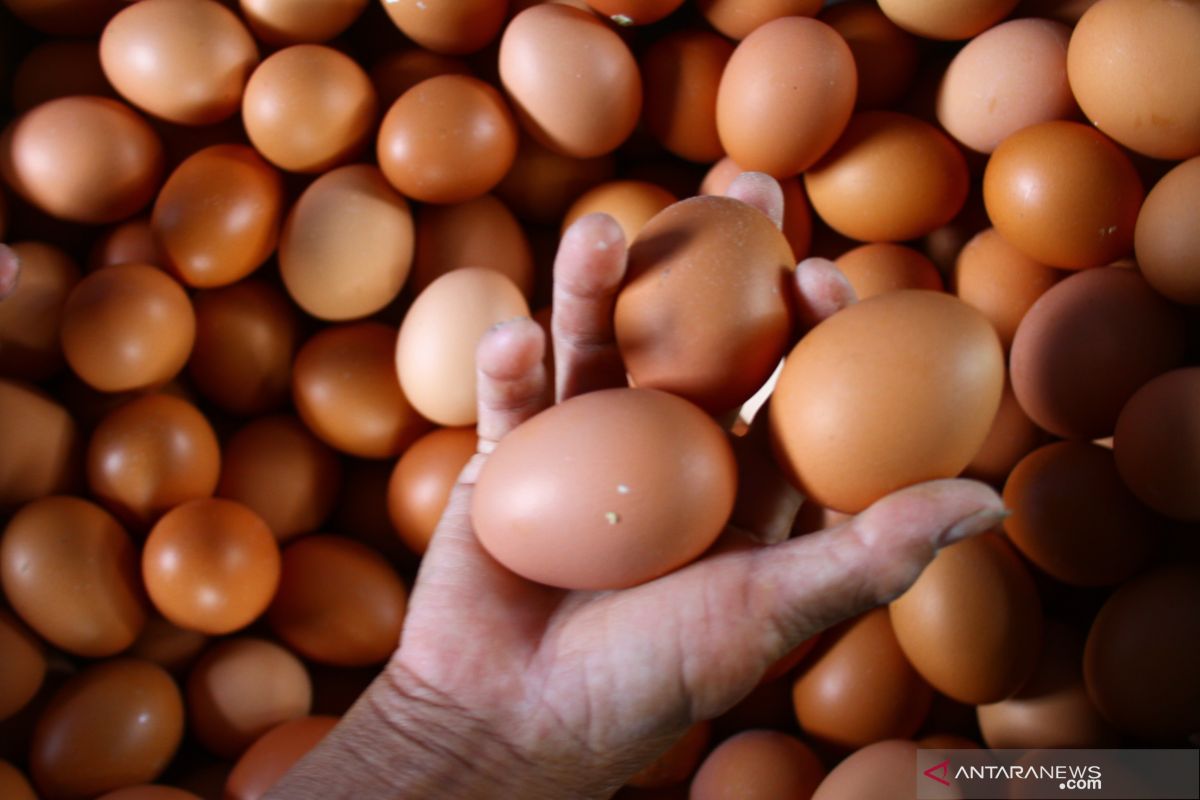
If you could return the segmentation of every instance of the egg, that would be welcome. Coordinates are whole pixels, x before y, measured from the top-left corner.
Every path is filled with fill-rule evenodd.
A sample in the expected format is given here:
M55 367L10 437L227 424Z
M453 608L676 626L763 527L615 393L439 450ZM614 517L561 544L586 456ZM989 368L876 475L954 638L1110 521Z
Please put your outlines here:
M983 481L998 486L1002 486L1013 468L1023 457L1044 442L1049 437L1031 421L1019 404L1011 386L1011 382L1006 379L1000 405L984 443L963 472L964 476Z
M17 18L37 30L57 36L85 36L99 33L106 21L122 7L122 0L4 0L4 4Z
M421 206L416 213L416 244L412 270L407 284L417 295L442 274L463 267L483 267L493 269L508 277L527 299L532 295L535 275L532 251L526 233L504 202L489 194L458 204Z
M1017 0L960 0L932 2L925 0L880 0L880 7L889 18L902 28L924 38L944 40L955 40L968 39L982 33L1008 15L1017 4Z
M70 680L56 693L37 724L31 741L30 772L41 795L49 799L91 797L114 789L155 780L169 764L183 737L184 707L178 687L164 670L148 662L132 659L113 659L88 667Z
M224 791L224 797L228 800L260 800L267 792L292 766L325 737L338 721L334 716L312 716L289 721L277 726L259 738L238 760L229 775Z
M1015 551L999 535L988 533L942 548L910 589L890 604L889 612L898 643L917 672L937 690L960 702L974 704L994 703L1012 695L1030 677L1036 665L1041 642L1043 617L1036 585Z
M395 369L405 396L422 416L444 426L474 425L477 416L475 351L482 335L494 324L530 314L522 292L507 278L498 272L480 267L466 267L446 273L434 281L416 298L402 322L395 346Z
M187 125L211 125L235 114L249 75L259 61L255 42L236 14L215 0L149 0L129 5L109 21L100 40L100 56L105 75L122 95L139 108L170 122Z
M390 19L402 33L425 49L441 54L464 55L480 50L498 35L508 13L508 0L463 0L450 4L445 3L429 5L421 0L390 0L382 6Z
M45 653L39 640L16 617L4 610L0 610L0 648L5 654L5 659L0 665L0 720L8 719L27 705L42 687L47 667Z
M418 554L424 553L444 510L452 489L464 467L476 451L478 436L473 428L438 428L419 439L403 453L392 471L388 486L388 515L399 537L409 549Z
M454 203L466 201L491 191L507 173L516 155L518 134L516 122L500 94L490 85L470 76L449 74L429 78L405 92L387 111L380 128L376 149L380 167L390 183L403 194L418 201L434 203Z
M721 413L737 407L762 386L775 368L789 343L793 325L792 284L794 264L791 249L777 227L760 211L735 199L713 196L696 197L672 205L647 222L629 248L627 277L615 304L615 336L627 370L636 385L668 391L695 402L710 413Z
M154 234L148 217L138 217L113 226L95 240L88 256L87 269L93 270L112 265L132 263L141 263L164 267L169 263Z
M917 39L892 22L875 3L864 0L854 0L824 7L819 18L839 33L850 48L855 64L858 81L855 108L860 110L891 107L905 95L915 79L920 54Z
M413 262L414 226L409 203L388 184L380 170L370 165L352 165L327 172L308 186L290 211L280 237L278 256L280 273L290 297L309 314L320 319L337 321L361 318L383 309L399 294Z
M667 34L650 44L642 55L639 64L644 87L642 122L650 134L673 155L700 163L711 163L725 154L716 128L716 99L721 76L734 48L720 36L705 30L688 28Z
M918 746L910 741L892 739L870 745L855 752L838 764L819 785L811 800L877 800L885 797L891 800L916 800L915 768Z
M784 200L782 231L792 250L793 260L797 262L808 255L812 240L812 213L800 178L792 177L778 180ZM702 180L698 194L707 195L724 195L732 183L744 170L730 158L725 157L713 165Z
M716 118L720 140L727 154L745 169L765 172L779 178L788 177L808 168L830 148L846 128L853 108L857 85L856 71L851 51L845 41L827 24L805 17L783 17L763 24L739 44L725 67L718 90Z
M943 290L942 278L934 264L923 254L909 247L890 243L875 243L861 245L839 256L835 261L838 268L850 283L859 300L899 289L922 289L938 291Z
M97 47L93 41L60 39L47 41L35 47L21 60L11 78L11 95L13 110L22 113L50 100L77 95L85 95L117 98L117 94L104 75Z
M629 779L627 786L642 788L658 788L680 784L692 777L708 749L711 737L711 723L706 720L691 725L683 735L664 753Z
M707 756L693 779L689 796L691 800L809 800L825 775L821 762L809 747L798 739L780 732L767 730L750 730L738 734L724 741Z
M59 331L67 298L80 278L79 268L65 252L55 246L41 242L28 241L13 243L8 249L20 271L15 287L0 304L0 376L34 381L48 378L60 368L63 362Z
M396 456L429 427L416 404L402 389L396 374L393 359L397 331L382 323L362 322L326 328L309 339L297 354L293 368L293 398L297 413L306 426L323 442L340 451L365 458L386 458Z
M746 38L751 32L766 23L781 17L795 16L800 17L814 17L822 8L822 0L696 0L695 5L703 16L718 32L732 39L739 40Z
M200 800L199 796L187 791L172 787L157 785L141 785L127 787L110 792L101 796L96 800Z
M273 45L284 45L322 42L334 38L354 23L366 8L368 0L325 0L319 3L299 5L288 0L240 0L239 6L246 23L261 42Z
M673 395L646 389L609 389L578 395L539 414L505 436L487 460L474 490L471 514L480 543L496 560L523 577L553 586L576 589L623 588L648 581L694 560L712 544L730 516L736 489L736 464L722 430L696 407Z
M593 15L565 5L545 4L528 8L515 16L507 25L499 43L499 75L523 130L551 149L576 158L596 157L613 151L632 133L642 106L642 84L635 59L621 38Z
M644 181L623 180L606 182L590 189L578 198L567 211L562 224L563 233L579 218L592 213L605 213L612 217L621 228L627 243L632 243L646 223L662 210L676 202L677 198L661 186Z
M298 419L290 415L276 415L257 418L235 432L225 443L217 495L240 502L260 516L268 525L277 540L283 542L319 528L331 514L342 482L342 466L335 452L316 438Z
M10 187L42 211L62 220L91 224L114 222L136 214L152 199L162 177L164 158L161 140L145 120L123 103L102 97L74 96L49 101L21 115L0 136L0 172Z
M139 636L124 655L149 661L174 674L180 673L192 664L209 643L211 638L201 632L180 627L170 622L157 613L150 613Z
M39 800L27 778L15 767L6 761L0 761L0 794L9 800Z
M65 408L41 390L29 384L0 378L0 509L8 510L34 499L48 495L68 491L77 483L81 438L76 422Z
M283 209L283 190L280 175L249 147L235 144L222 144L202 149L182 162L167 179L155 203L152 216L152 228L173 269L188 286L208 288L234 283L256 270L275 251Z
M621 27L647 25L660 21L676 11L683 4L683 0L587 0L590 7L598 13L607 17Z
M1004 357L992 327L979 313L949 295L919 290L903 290L878 296L844 309L814 328L787 356L769 408L769 423L775 457L796 486L814 501L841 511L856 512L896 489L926 480L959 475L984 442L1000 402L1004 380Z
M1112 267L1075 273L1045 292L1029 309L1014 335L1010 364L1011 381L1019 403L1035 424L1063 438L1097 439L1113 434L1120 410L1138 388L1157 375L1181 364L1184 354L1184 324L1181 312L1152 291L1137 271Z
M1174 302L1194 306L1200 305L1200 280L1194 267L1200 257L1200 238L1186 211L1200 205L1200 156L1176 165L1153 186L1138 214L1134 235L1134 245L1137 263L1142 275L1156 291Z
M496 193L521 220L542 224L557 225L570 204L587 189L611 177L614 171L614 162L611 156L576 158L558 153L540 144L528 135L522 135L512 168L497 187Z
M402 95L416 85L430 78L446 74L471 75L472 71L464 60L436 53L416 46L386 53L377 60L369 71L369 76L375 88L381 109L387 109Z
M407 604L407 592L395 570L374 550L347 538L329 535L303 537L285 548L279 589L267 613L267 620L272 630L288 647L308 660L336 666L366 666L383 663L398 646L402 622Z
M364 70L352 59L339 51L322 45L300 44L278 51L263 61L249 78L242 100L242 117L248 137L258 152L277 167L293 172L323 172L352 160L366 142L376 121L377 103L373 87Z
M92 658L115 655L133 643L145 622L147 613L137 570L137 550L127 533L110 514L91 502L75 497L53 496L34 501L21 509L9 522L0 545L0 578L6 595L21 618L51 644L74 654Z

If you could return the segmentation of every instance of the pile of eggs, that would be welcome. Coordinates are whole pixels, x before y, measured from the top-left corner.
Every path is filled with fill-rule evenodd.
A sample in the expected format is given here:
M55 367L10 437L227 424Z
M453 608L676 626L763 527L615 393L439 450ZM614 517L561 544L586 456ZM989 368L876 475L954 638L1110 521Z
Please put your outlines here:
M474 511L481 540L504 564L533 579L570 588L616 588L651 579L701 555L728 520L738 485L724 424L784 360L764 422L778 467L809 497L792 535L826 528L905 484L962 474L996 485L1012 512L1001 529L944 549L908 593L805 642L727 715L702 723L621 791L620 797L863 800L912 794L916 747L1186 746L1200 730L1200 368L1195 336L1200 292L1200 4L1167 0L847 0L383 0L0 0L0 566L0 797L121 800L254 799L328 731L396 647L414 572L456 475L475 449L474 345L492 324L526 314L547 323L553 254L563 228L590 211L611 213L631 243L629 275L616 305L616 335L635 388L586 394L536 418L499 448L481 478ZM834 259L861 299L795 343L798 312L788 299L795 262L811 255ZM786 197L783 231L721 192L744 169L773 174ZM557 519L576 541L522 528L529 519Z

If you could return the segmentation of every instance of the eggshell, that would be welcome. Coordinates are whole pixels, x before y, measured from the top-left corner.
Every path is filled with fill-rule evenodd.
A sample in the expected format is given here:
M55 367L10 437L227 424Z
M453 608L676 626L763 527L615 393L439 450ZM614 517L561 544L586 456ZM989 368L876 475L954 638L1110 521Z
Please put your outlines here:
M117 94L103 73L98 50L94 41L59 39L46 41L30 50L17 66L11 78L11 95L13 110L21 114L49 100L78 95L86 95L116 98Z
M27 705L34 697L42 686L46 671L46 660L41 643L15 616L0 608L0 651L4 652L5 658L0 664L0 721L11 717Z
M405 396L422 416L444 426L474 425L477 416L475 353L480 337L497 322L529 315L529 309L519 289L507 278L496 271L477 267L467 267L447 273L435 280L417 297L403 320L395 347L395 369Z
M1133 246L1134 228L1144 194L1141 181L1129 158L1103 134L1078 122L1054 121L1028 126L999 143L988 162L983 178L983 194L987 212L997 231L1028 257L1050 266L1079 269L1107 264L1127 254Z
M472 75L471 68L461 59L434 53L420 47L410 47L384 54L370 69L369 76L376 91L380 108L388 109L401 96L412 87L430 78L446 74Z
M877 800L885 797L891 800L916 800L915 764L917 747L915 743L905 740L888 740L870 745L857 751L838 764L819 785L811 800Z
M27 380L40 380L49 377L61 367L63 361L59 333L67 297L80 278L80 272L73 260L63 251L49 244L27 241L12 244L8 249L18 262L20 272L15 288L0 304L0 375Z
M721 142L729 156L746 169L766 172L780 179L807 169L831 147L844 130L853 109L857 80L852 53L843 39L827 24L804 17L787 17L767 22L744 39L730 58L723 73L717 95L717 126Z
M1135 270L1104 268L1074 274L1045 292L1030 308L1018 328L1012 344L1010 368L1013 387L1020 404L1033 421L1050 432L1066 438L1096 439L1112 434L1122 407L1138 388L1157 375L1181 364L1184 354L1184 322L1179 310L1153 292Z
M666 390L690 400L711 413L725 412L744 402L768 379L787 347L793 326L792 285L794 263L788 242L765 215L742 202L725 197L705 196L678 202L649 220L629 248L627 279L616 301L614 333L627 370L637 386Z
M1196 267L1200 262L1200 233L1188 211L1200 207L1200 156L1176 165L1153 186L1139 212L1135 228L1134 242L1137 264L1143 276L1156 291L1174 302L1194 306L1200 305L1200 271Z
M709 31L688 28L664 35L651 44L642 55L639 63L645 94L641 120L650 134L672 154L694 162L711 163L725 154L716 128L716 99L721 76L734 48L725 39Z
M899 289L923 289L940 292L943 288L941 276L932 262L926 256L911 248L890 243L864 244L839 256L835 261L839 269L851 284L859 300Z
M809 800L825 775L825 771L816 755L801 741L784 733L766 730L749 730L727 739L711 752L701 765L691 785L690 800L773 800L785 798L792 800Z
M802 17L813 17L821 10L822 0L696 0L695 5L707 21L718 31L731 39L740 40L746 38L750 33L766 23L781 17L793 16Z
M557 225L569 205L583 192L613 175L614 163L611 155L582 159L560 154L540 144L527 134L521 138L512 168L497 187L496 194L521 219L540 224Z
M39 209L61 220L92 224L114 222L135 214L152 199L162 176L164 160L162 144L152 128L129 107L117 101L99 97L75 96L49 101L18 117L0 136L0 171L10 187Z
M299 417L318 438L335 449L364 458L385 458L397 455L429 427L397 380L393 358L396 336L395 329L381 323L363 322L326 328L309 339L297 354L293 369L293 398Z
M412 213L406 200L392 189L378 168L368 165L352 165L327 172L307 187L289 213L280 238L278 259L281 275L290 297L306 312L321 319L340 321L368 316L384 308L398 295L412 265L414 238Z
M319 3L298 4L289 0L240 0L239 5L243 17L257 39L267 44L282 45L323 42L333 38L349 27L362 14L369 0L323 0Z
M388 487L388 514L399 537L409 549L418 554L424 553L444 510L452 489L465 465L475 453L478 437L474 428L438 428L419 439L402 454L391 474Z
M812 241L812 213L800 177L792 177L779 180L784 199L782 231L792 250L794 261L798 262L809 254ZM730 158L725 157L712 166L701 182L698 194L707 195L724 195L734 180L745 171Z
M508 13L508 0L459 0L454 3L427 3L422 0L389 0L383 7L394 24L410 39L426 49L437 53L453 55L465 55L482 49L498 35Z
M65 408L39 389L25 383L0 379L0 509L8 510L40 497L69 490L77 481L81 439L75 421Z
M184 400L165 394L152 394L130 400L109 413L94 430L88 446L86 466L88 486L92 494L122 520L138 528L147 528L163 513L186 501L211 496L217 484L220 459L219 446L211 425L196 407Z
M287 771L322 739L338 722L337 718L328 716L311 716L283 723L260 737L239 759L230 773L225 788L224 797L228 800L260 800L266 793Z
M469 76L451 74L432 77L408 90L393 104L384 117L377 142L377 154L380 166L390 183L406 196L422 202L439 203L463 202L491 191L507 173L515 158L518 138L517 125L499 92L484 82Z
M282 542L317 529L331 514L342 482L342 467L335 453L320 441L294 416L278 415L258 418L235 432L225 443L217 495L238 501L259 515L268 525L278 541Z
M897 103L908 91L916 75L919 58L918 40L891 21L873 1L853 0L825 7L818 18L838 32L847 43L854 59L858 81L855 109L889 108Z
M929 709L933 691L910 665L899 647L886 608L877 608L842 624L823 636L818 648L800 671L793 686L793 705L802 731L811 739L843 748L856 748L889 738L902 738L913 735L921 725Z
M636 60L621 38L593 15L565 5L543 4L521 11L508 24L501 39L499 53L499 73L522 128L543 144L568 156L586 159L611 152L627 138L637 123L642 103L642 88Z
M322 45L302 44L280 50L263 61L249 78L242 100L242 116L248 137L260 154L278 167L293 172L322 172L351 160L366 141L375 122L377 105L374 89L364 70L352 59L339 51Z
M984 443L963 472L964 476L990 483L1002 487L1013 468L1023 457L1044 442L1049 437L1029 419L1017 400L1010 383L1006 378L1000 405Z
M657 184L635 180L620 180L607 182L592 188L576 199L567 212L562 223L563 232L581 217L591 213L604 213L613 217L622 230L626 243L631 243L649 220L664 209L678 200L671 193Z
M205 648L210 640L205 634L177 626L156 613L150 613L138 638L124 655L149 661L176 675L191 665Z
M1073 32L1068 51L1068 72L1071 87L1087 118L1120 143L1143 154L1159 159L1183 159L1200 154L1200 86L1192 79L1200 70L1200 52L1194 45L1200 37L1200 6L1168 0L1105 0L1092 6L1079 20Z
M106 76L123 96L138 107L168 121L188 125L207 125L222 121L235 113L248 77L259 61L255 42L236 14L214 0L148 0L127 6L107 23L100 41L101 62Z
M900 290L847 307L813 329L786 358L768 413L775 457L796 486L819 503L841 511L856 512L898 488L931 479L957 476L984 443L1000 401L1004 380L1004 358L993 329L979 313L949 295L919 290Z
M493 269L508 277L528 299L532 294L534 281L533 255L526 234L514 215L503 202L492 195L485 195L460 204L442 205L424 205L417 210L416 225L416 249L411 273L407 284L417 295L440 275L461 267L483 267Z
M105 266L132 263L141 263L164 267L169 263L165 253L159 244L154 234L148 217L138 217L113 226L95 240L89 252L87 263L87 270L95 270Z
M187 791L169 786L152 785L129 786L100 796L97 800L200 800L199 796Z
M522 576L549 585L575 589L621 588L645 582L693 561L711 545L729 518L736 489L736 467L730 446L720 428L693 405L673 395L646 389L610 389L579 395L541 413L505 436L489 457L479 477L472 500L472 517L480 543L499 561Z
M26 777L15 767L6 761L0 761L0 794L8 800L38 800L37 796Z
M880 7L898 26L921 37L944 40L957 40L968 39L982 33L1008 15L1017 4L1017 0L880 0Z
M4 5L19 19L37 30L57 36L77 36L98 34L106 21L122 7L122 0L4 0Z
M56 496L38 500L23 507L9 522L0 545L0 575L6 596L22 619L50 643L73 654L94 658L113 655L127 648L136 639L148 614L137 571L137 551L126 532L113 517L91 502L74 497Z
M680 784L692 777L708 749L711 737L711 723L706 720L694 724L664 753L629 779L627 786L642 788L658 788Z
M179 690L169 675L151 663L133 659L114 659L91 666L68 681L56 694L35 728L30 757L31 774L40 793L48 799L92 797L121 787L153 781L165 770L183 738L183 705Z
M226 285L242 279L258 268L276 248L283 209L282 182L278 173L250 148L242 145L224 144L205 148L183 161L168 178L154 205L152 227L169 260L169 264L187 285L202 288Z
M996 702L1013 694L1028 679L1036 665L1042 637L1042 612L1034 581L1012 547L996 534L989 533L954 544L940 551L911 588L889 605L895 635L910 663L935 689L961 702L975 704Z
M408 594L398 575L382 556L358 542L339 536L318 535L303 538L289 545L283 552L283 567L279 590L267 614L267 620L274 632L288 647L310 661L339 666L363 666L383 663L398 646Z

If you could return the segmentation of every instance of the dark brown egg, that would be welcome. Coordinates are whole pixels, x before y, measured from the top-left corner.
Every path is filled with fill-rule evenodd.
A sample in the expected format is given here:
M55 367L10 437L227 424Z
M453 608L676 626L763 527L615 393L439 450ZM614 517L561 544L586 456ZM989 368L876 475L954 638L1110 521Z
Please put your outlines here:
M122 788L101 796L96 800L202 800L199 796L190 792L170 786L156 785L141 785Z
M197 631L179 627L170 622L157 613L151 613L138 638L125 654L154 663L171 673L177 674L192 664L209 642L209 637Z
M941 276L932 262L926 256L911 248L891 243L876 243L862 245L844 253L834 261L849 281L859 300L898 289L924 289L940 292L943 288Z
M31 774L40 793L47 798L87 798L129 785L152 782L163 772L178 748L183 735L184 709L179 689L169 675L155 664L133 659L115 659L91 666L68 681L56 694L39 721L32 740L30 760Z
M224 792L225 800L260 800L266 793L291 767L329 733L339 720L335 717L325 716L313 716L290 721L277 726L262 736L240 757L229 775Z
M9 800L39 800L28 780L18 769L6 761L0 761L0 795Z
M137 551L130 537L112 516L93 503L74 497L57 496L40 499L23 507L7 525L0 547L0 575L6 596L22 619L53 645L74 654L92 658L114 655L128 647L137 637L146 620L147 610L137 570Z
M430 78L445 74L472 75L471 69L465 61L458 58L442 55L417 46L384 54L372 67L369 74L377 94L380 108L387 109L402 95L414 86Z
M242 503L262 517L278 541L283 542L300 534L314 531L330 516L341 484L342 468L336 454L318 439L294 416L280 415L256 419L239 430L225 442L220 481L216 494Z
M1168 372L1148 382L1133 395L1123 408L1118 419L1113 444L1117 467L1124 482L1142 502L1174 519L1196 522L1200 520L1200 499L1196 490L1200 469L1200 450L1197 446L1200 429L1196 424L1200 414L1200 368L1193 367Z
M892 107L904 96L914 81L920 55L917 38L908 33L891 21L875 3L864 0L854 0L827 6L821 11L820 19L839 33L846 41L853 56L858 80L855 107L860 110Z
M112 265L133 263L148 264L155 266L164 267L169 263L165 253L156 239L148 217L139 217L116 225L109 229L95 241L89 253L87 268L93 270Z
M267 614L268 623L282 641L303 657L319 663L340 666L362 666L383 663L398 646L407 600L406 589L395 571L382 556L364 545L344 537L320 535L302 538L284 549L282 576L278 592Z
M106 23L123 5L122 0L5 0L4 4L19 19L37 30L57 36L85 36L98 34Z
M7 611L0 609L0 649L5 655L0 665L0 720L8 719L26 706L42 686L47 666L43 647L38 638L27 629L23 623Z
M192 404L173 396L161 394L143 396L123 404L106 416L92 434L87 453L87 478L90 491L120 518L137 528L146 529L162 514L184 501L211 496L217 485L220 458L218 442L210 423Z
M511 169L496 189L496 193L518 217L526 221L557 226L570 203L589 188L611 177L614 171L614 160L609 156L581 159L557 153L536 142L532 137L523 136Z
M280 554L273 535L263 520L242 504L222 498L206 498L183 503L167 513L157 522L147 538L142 555L142 571L147 593L157 610L167 619L178 626L214 635L229 633L246 626L262 613L273 598L280 579Z
M0 304L0 375L32 381L44 379L56 372L63 362L59 332L68 295L79 280L80 272L73 260L59 248L44 243L28 241L12 244L9 251L18 260L20 272L15 288Z
M75 421L65 408L34 386L19 382L0 379L0 509L8 510L39 497L67 491L77 482L81 440Z
M83 95L117 98L117 94L104 75L96 45L93 41L59 39L46 41L33 49L23 58L12 76L11 89L13 109L20 114L45 102L63 97Z
M492 195L485 195L460 204L444 205L426 205L419 208L416 215L416 250L411 274L407 284L416 295L442 274L458 268L477 266L495 269L509 278L527 298L532 295L534 280L533 256L526 234L514 215L503 202Z
M257 39L269 45L284 45L322 42L333 38L345 30L360 16L367 5L368 0L330 0L317 4L298 4L289 0L240 0L239 7L247 23Z
M1018 402L1006 377L1005 385L999 408L984 443L963 472L964 476L987 482L997 486L1002 486L1015 465L1027 454L1047 439L1047 435L1031 421Z
M716 98L722 72L734 49L724 38L705 30L690 28L666 34L649 46L641 57L640 65L645 95L641 120L652 136L670 152L682 158L701 163L712 163L725 154L716 126Z
M440 428L427 434L412 444L398 460L391 476L388 489L388 511L393 525L404 544L417 554L424 553L460 472L476 451L478 437L474 428Z
M749 730L727 739L711 752L701 765L692 782L689 798L695 800L809 800L825 775L825 771L816 755L800 740L781 732L765 730Z

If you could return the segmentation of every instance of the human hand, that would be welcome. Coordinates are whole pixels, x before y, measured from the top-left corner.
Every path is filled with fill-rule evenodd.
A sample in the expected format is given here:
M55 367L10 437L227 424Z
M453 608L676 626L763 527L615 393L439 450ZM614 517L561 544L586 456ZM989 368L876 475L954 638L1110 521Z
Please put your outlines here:
M550 393L543 363L545 336L532 320L515 320L491 330L478 345L479 452L463 472L423 561L409 605L401 646L382 675L329 738L272 790L271 798L402 797L605 798L663 751L695 721L717 716L748 694L769 666L795 645L834 623L901 594L943 545L991 528L1004 516L1000 498L984 484L960 480L934 481L895 493L840 526L779 544L800 504L798 496L780 480L770 484L773 497L756 496L756 509L738 508L731 528L706 557L680 570L629 590L595 592L566 591L535 584L508 571L481 547L471 527L472 484L496 441L546 406ZM557 400L626 382L613 332L612 309L625 267L625 244L617 224L604 215L580 219L564 236L556 262L552 330ZM795 283L802 325L812 325L853 299L849 286L828 261L810 260L800 264ZM776 183L762 175L743 175L728 192L781 221L782 197ZM359 783L350 786L346 757L365 763Z

